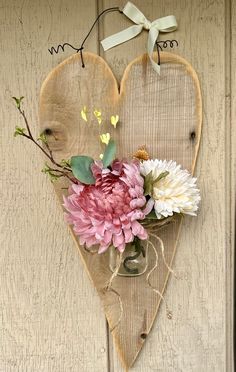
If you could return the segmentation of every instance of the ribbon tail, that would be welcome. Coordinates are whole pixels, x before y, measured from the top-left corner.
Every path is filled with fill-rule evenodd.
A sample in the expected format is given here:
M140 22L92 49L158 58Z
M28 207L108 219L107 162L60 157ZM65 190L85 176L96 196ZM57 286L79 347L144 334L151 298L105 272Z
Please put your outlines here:
M122 31L108 37L102 40L101 43L104 50L105 51L114 47L131 39L135 37L139 34L141 33L143 26L141 25L134 25Z
M131 20L135 23L139 25L139 24L143 24L147 22L149 22L148 21L144 15L133 3L129 2L127 2L127 3L123 9L123 14L124 14Z
M160 74L160 65L153 60L153 55L155 44L159 34L159 30L158 29L153 27L153 28L150 29L148 37L148 42L147 49L151 64L152 64L152 66L157 73Z

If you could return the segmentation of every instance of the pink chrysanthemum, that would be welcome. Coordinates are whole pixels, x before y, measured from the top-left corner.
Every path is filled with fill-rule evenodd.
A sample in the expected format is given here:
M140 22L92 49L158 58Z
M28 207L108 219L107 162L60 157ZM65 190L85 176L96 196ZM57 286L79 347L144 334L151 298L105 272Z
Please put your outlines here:
M92 167L92 171L96 181L95 185L73 184L70 189L69 196L64 198L64 206L69 213L66 214L67 222L73 225L74 231L79 237L81 246L85 244L88 248L94 245L99 245L99 253L106 251L108 247L112 245L122 252L125 248L125 244L133 241L135 236L143 240L147 239L147 232L138 221L144 219L145 215L142 209L146 202L145 196L143 194L143 179L140 173L139 163L134 160L130 162L113 161L111 169L103 169L101 162L96 162Z

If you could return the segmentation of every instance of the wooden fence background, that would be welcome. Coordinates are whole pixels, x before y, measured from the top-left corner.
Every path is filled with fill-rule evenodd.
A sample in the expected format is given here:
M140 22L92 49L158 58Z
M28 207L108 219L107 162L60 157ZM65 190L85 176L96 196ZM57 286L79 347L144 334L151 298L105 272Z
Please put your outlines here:
M79 45L99 12L108 7L125 5L121 0L0 0L0 82L1 194L0 303L0 372L121 372L122 368L114 350L97 294L91 285L83 268L50 183L40 171L42 167L42 157L31 144L13 138L14 126L22 124L10 96L25 95L25 105L33 130L37 128L38 101L40 86L50 70L71 54L71 50L51 56L48 51L49 47L66 41ZM135 0L136 4L150 20L166 15L173 14L178 18L179 28L172 36L179 41L179 47L175 51L191 63L199 75L203 98L203 133L196 173L199 180L203 200L198 220L187 219L183 227L175 261L175 269L183 276L183 280L170 279L166 293L166 298L175 315L171 321L166 318L164 306L161 310L152 332L133 369L137 372L159 371L166 372L214 372L233 371L232 353L233 301L233 231L235 204L235 193L236 47L236 2L232 0L149 0L145 1ZM104 54L99 44L99 40L130 25L129 21L122 15L114 13L106 16L92 34L86 45L86 50L101 54L108 62L119 81L128 62L145 51L147 34L143 32L139 37Z

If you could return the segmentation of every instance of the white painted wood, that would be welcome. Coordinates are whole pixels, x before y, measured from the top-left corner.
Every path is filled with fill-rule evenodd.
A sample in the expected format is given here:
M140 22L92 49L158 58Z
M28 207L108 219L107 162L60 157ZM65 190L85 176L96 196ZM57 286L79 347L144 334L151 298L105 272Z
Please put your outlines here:
M235 299L235 277L234 273L235 255L235 246L236 242L235 238L236 208L236 160L236 150L235 152L236 136L235 124L236 116L236 47L236 5L235 1L227 1L226 12L227 27L226 30L226 60L228 66L226 80L226 91L227 113L225 127L228 128L227 133L227 144L229 161L228 168L228 184L231 189L228 212L228 222L230 225L229 242L231 249L227 257L227 281L226 285L227 289L227 326L226 330L227 334L227 365L230 366L233 371L235 367L235 359L232 347L234 341L235 325L234 313Z
M25 95L25 107L34 131L37 127L38 98L40 87L44 78L53 67L71 53L71 51L51 57L46 48L66 40L79 45L96 15L96 5L93 0L86 1L86 8L83 1L11 1L0 1L0 40L1 60L0 64L1 140L1 208L0 295L0 372L7 372L90 372L94 370L107 371L107 354L106 323L100 307L100 302L84 270L55 196L50 182L40 171L43 165L43 158L34 146L20 138L13 139L14 127L22 123L10 96ZM96 53L96 34L88 43L88 48Z

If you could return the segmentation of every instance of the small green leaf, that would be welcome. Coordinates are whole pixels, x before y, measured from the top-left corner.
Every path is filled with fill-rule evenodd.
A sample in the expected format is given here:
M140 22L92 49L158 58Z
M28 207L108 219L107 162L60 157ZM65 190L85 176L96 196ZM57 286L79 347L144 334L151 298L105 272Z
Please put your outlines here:
M56 181L61 177L62 177L62 175L56 174L54 172L46 162L44 168L40 171L46 174L49 178L51 182L55 182Z
M24 97L22 95L20 98L12 97L14 100L18 109L19 109L21 105L21 101L22 101Z
M165 171L161 173L160 173L158 177L153 181L153 184L157 182L166 177L169 173L169 171Z
M107 146L103 155L103 157L102 161L105 168L109 166L111 164L115 157L116 151L116 145L114 141L115 140L110 140L110 141Z
M50 168L46 162L45 165L43 169L40 171L42 172L46 174L46 173L50 172Z
M157 183L162 179L166 177L169 173L168 171L165 171L159 174L159 176L155 179L153 179L153 175L151 170L145 177L144 180L144 194L145 196L150 195L152 195L154 185L155 186L157 187Z
M71 159L71 163L70 165L74 176L81 182L85 184L94 184L95 182L95 178L94 178L91 170L91 166L94 162L94 161L91 157L82 155L80 156L73 156Z
M62 159L60 164L62 165L60 166L66 167L70 167L71 165L71 159Z
M61 176L56 175L50 172L48 174L51 182L53 183L57 181Z
M61 175L57 175L51 171L48 171L44 172L43 170L41 171L48 175L49 178L52 183L53 183L59 179L59 178L63 176Z
M42 141L42 143L47 144L47 137L43 131L37 139L38 140Z
M27 128L23 128L16 126L15 128L14 137L18 136L19 135L23 135L26 129Z
M144 194L145 196L150 195L151 195L153 187L153 182L152 171L151 171L145 176L144 181Z
M156 214L154 210L153 210L147 215L146 215L145 219L149 219L153 220L157 219L157 218Z

